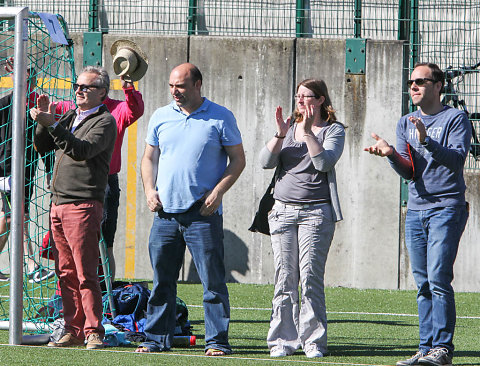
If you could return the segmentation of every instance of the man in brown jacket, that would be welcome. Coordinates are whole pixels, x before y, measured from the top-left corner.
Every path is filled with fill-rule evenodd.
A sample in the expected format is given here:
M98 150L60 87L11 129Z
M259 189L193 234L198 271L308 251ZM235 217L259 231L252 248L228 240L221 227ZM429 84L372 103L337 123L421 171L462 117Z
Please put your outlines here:
M52 195L51 218L51 228L57 252L55 256L57 274L59 278L62 296L66 334L59 340L48 345L60 347L83 344L85 337L87 341L87 349L103 348L104 329L101 323L102 317L102 300L97 271L99 253L100 225L102 217L105 190L109 168L117 131L115 120L103 103L108 94L110 81L107 72L103 68L89 66L82 71L73 85L78 109L66 112L57 123L54 118L55 104L49 102L47 95L41 95L37 101L37 107L30 110L32 117L38 124L35 135L35 146L40 153L55 149L55 163L50 187Z

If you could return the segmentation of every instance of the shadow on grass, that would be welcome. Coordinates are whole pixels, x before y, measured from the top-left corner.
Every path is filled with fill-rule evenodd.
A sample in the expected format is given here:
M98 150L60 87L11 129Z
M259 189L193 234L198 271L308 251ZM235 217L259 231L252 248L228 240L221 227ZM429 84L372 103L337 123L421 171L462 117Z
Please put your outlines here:
M404 348L410 350L415 348L415 346L406 346L402 347L397 345L391 345L379 347L373 347L367 344L358 344L356 345L348 344L342 345L328 345L329 352L326 356L347 357L358 357L362 356L367 357L397 357L400 359L409 357L415 352L407 351L398 350ZM265 346L243 345L236 342L233 344L234 348L235 354L242 355L262 354L269 355L268 347L265 340ZM301 349L296 352L302 352Z
M204 322L203 320L190 320L190 324L195 325L202 325L203 327Z
M400 360L409 358L417 351L417 344L407 345L401 345L395 344L391 345L373 346L370 344L358 344L346 343L344 344L337 344L333 345L329 344L329 356L352 357L387 357ZM456 351L454 359L454 365L459 366L480 366L480 352L476 351ZM479 358L479 362L472 363L466 362L462 363L462 358Z
M480 352L478 351L455 351L454 356L453 362L455 366L476 366L480 365ZM462 363L462 358L468 358L478 358L478 361L474 363Z
M256 320L238 319L232 319L231 318L230 323L239 323L252 324L256 323L263 324L261 323L269 324L270 322L270 320L269 319L261 320Z
M243 345L235 344L233 345L234 351L236 355L269 355L269 350L265 340L265 345L263 346Z
M343 356L347 357L358 356L363 356L374 357L378 356L399 357L399 359L411 357L415 352L416 345L408 345L402 346L397 344L372 346L372 344L348 343L343 344L329 344L328 348L329 350L329 354L333 356Z
M409 359L416 351L419 344L404 345L394 344L373 346L370 344L360 344L346 343L339 345L340 344L329 345L329 356L342 357L386 357L398 360ZM455 366L464 365L479 365L477 364L462 364L455 361ZM473 352L470 354L465 354L464 357L474 357ZM458 361L457 357L454 358Z
M383 325L400 326L414 327L418 327L418 324L406 323L407 322L397 321L368 320L352 319L342 319L340 320L328 320L328 324L354 323L373 324Z

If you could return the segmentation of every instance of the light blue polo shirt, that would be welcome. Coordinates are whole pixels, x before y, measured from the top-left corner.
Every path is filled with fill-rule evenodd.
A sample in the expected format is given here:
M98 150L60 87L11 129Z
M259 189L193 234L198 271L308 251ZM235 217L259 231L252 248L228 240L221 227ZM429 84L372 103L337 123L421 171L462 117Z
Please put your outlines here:
M195 111L188 115L181 111L174 101L167 105L156 110L151 117L149 122L146 143L153 146L158 146L160 150L156 187L165 212L172 213L180 213L186 211L208 191L214 188L224 174L227 164L227 156L224 146L231 146L243 143L234 115L229 110L204 98L203 104Z

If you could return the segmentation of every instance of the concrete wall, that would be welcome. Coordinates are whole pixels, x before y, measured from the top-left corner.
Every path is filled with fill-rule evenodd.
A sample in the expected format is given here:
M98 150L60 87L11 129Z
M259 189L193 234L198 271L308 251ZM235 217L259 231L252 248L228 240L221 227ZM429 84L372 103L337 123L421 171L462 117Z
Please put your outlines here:
M122 194L119 223L115 248L118 276L125 275L124 268L134 261L134 277L139 278L151 278L152 274L148 257L147 244L152 215L146 207L139 175L139 168L149 116L156 108L169 102L168 77L172 67L187 60L196 64L204 75L203 94L210 99L231 109L235 115L243 137L247 160L246 169L232 189L227 193L224 204L225 240L225 258L228 280L232 282L261 283L273 283L272 254L269 237L247 231L257 204L272 176L273 171L262 171L258 161L258 152L275 132L274 113L276 105L282 105L287 114L291 109L295 85L306 77L318 77L326 80L338 118L348 126L344 153L337 166L340 197L345 219L338 224L327 264L326 285L366 288L414 288L406 255L401 237L399 199L400 180L385 160L371 156L362 150L373 141L369 134L373 131L394 144L396 123L401 113L402 65L403 52L402 43L394 41L367 41L366 75L346 75L344 71L345 57L345 40L197 37L133 37L135 41L146 51L150 58L149 71L139 85L145 99L146 109L144 117L139 120L136 131L129 129L124 144L121 180ZM468 196L472 204L471 217L462 241L457 261L455 286L457 290L479 290L480 278L474 271L480 252L475 240L478 233L477 213L480 203L474 193L478 191L478 173L470 173L466 175L469 188ZM191 281L199 280L188 253L179 279ZM105 36L104 65L111 65L109 47L119 36ZM135 179L134 197L126 187ZM121 99L121 92L115 90L113 96ZM128 204L136 209L127 214ZM132 241L125 238L134 238L135 246Z
M170 102L168 83L170 70L179 63L189 61L198 65L204 76L203 94L210 99L231 109L236 116L242 135L247 158L247 166L238 181L226 195L224 200L225 254L228 282L273 283L273 261L269 237L248 231L259 200L270 181L273 171L262 171L258 159L259 151L275 132L274 113L276 105L282 105L286 114L291 112L295 84L308 77L323 78L329 87L330 95L338 117L347 127L345 150L337 166L338 189L345 219L338 224L327 263L326 285L365 288L414 288L401 236L399 198L400 180L386 161L363 152L363 148L374 142L369 134L373 131L394 144L396 123L401 114L402 68L403 51L402 43L395 41L367 41L366 75L345 75L345 41L338 39L299 39L139 36L104 35L104 63L112 76L110 46L116 39L127 38L136 42L149 56L149 70L138 86L145 99L145 115L127 130L122 151L122 170L120 174L121 198L117 233L114 247L117 264L117 277L153 278L148 255L148 237L153 215L146 206L139 170L149 118L155 109ZM480 274L475 270L480 259L478 213L480 206L478 195L478 171L465 174L468 187L467 196L471 203L470 219L461 243L455 271L455 289L460 290L478 291L480 287ZM194 281L198 278L188 252L180 276L181 280ZM77 72L81 69L82 51L82 35L74 35ZM122 90L112 90L110 97L123 99Z
M124 144L121 179L122 195L115 250L118 276L124 276L124 267L133 261L130 250L124 248L133 244L125 240L132 235L126 229L135 231L134 276L138 278L151 278L152 274L148 258L147 245L152 216L146 206L138 173L148 121L154 109L169 102L168 85L169 72L174 65L188 60L196 64L204 74L203 94L210 99L231 109L235 115L243 137L247 160L247 167L238 181L225 197L224 208L225 236L225 257L228 281L254 283L271 283L273 279L272 255L269 237L247 231L257 205L274 171L262 171L258 161L258 152L275 132L274 109L280 104L288 114L292 108L292 99L297 82L308 77L324 78L330 90L332 101L339 118L348 127L345 150L337 168L340 194L345 220L338 225L327 266L326 279L328 285L382 288L396 288L398 283L399 240L398 205L399 179L384 160L372 157L361 150L371 142L370 132L374 131L392 141L396 122L401 113L402 43L393 41L368 42L366 76L345 75L345 40L196 37L133 37L135 41L146 51L150 58L149 71L139 85L145 99L146 109L145 116L139 120L136 131L129 129ZM180 278L185 281L199 279L187 253ZM104 64L108 67L111 63L109 47L119 36L106 35L105 40ZM136 176L128 175L128 160L135 152ZM127 186L132 179L137 179L135 192L128 191ZM135 205L135 217L126 214L129 205ZM121 92L114 91L113 97L121 97ZM131 151L133 139L136 150ZM134 220L137 225L129 225Z

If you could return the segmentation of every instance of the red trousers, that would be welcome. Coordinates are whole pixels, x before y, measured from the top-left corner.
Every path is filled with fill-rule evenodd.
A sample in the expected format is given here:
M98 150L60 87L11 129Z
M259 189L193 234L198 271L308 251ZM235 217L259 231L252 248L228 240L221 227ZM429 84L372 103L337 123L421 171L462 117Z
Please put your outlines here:
M52 204L51 211L51 229L57 252L55 256L56 270L61 290L66 331L81 339L87 337L92 333L99 333L103 339L104 329L101 323L102 317L102 297L97 272L99 253L100 227L103 211L103 205L100 201L81 201L69 204L57 205Z

